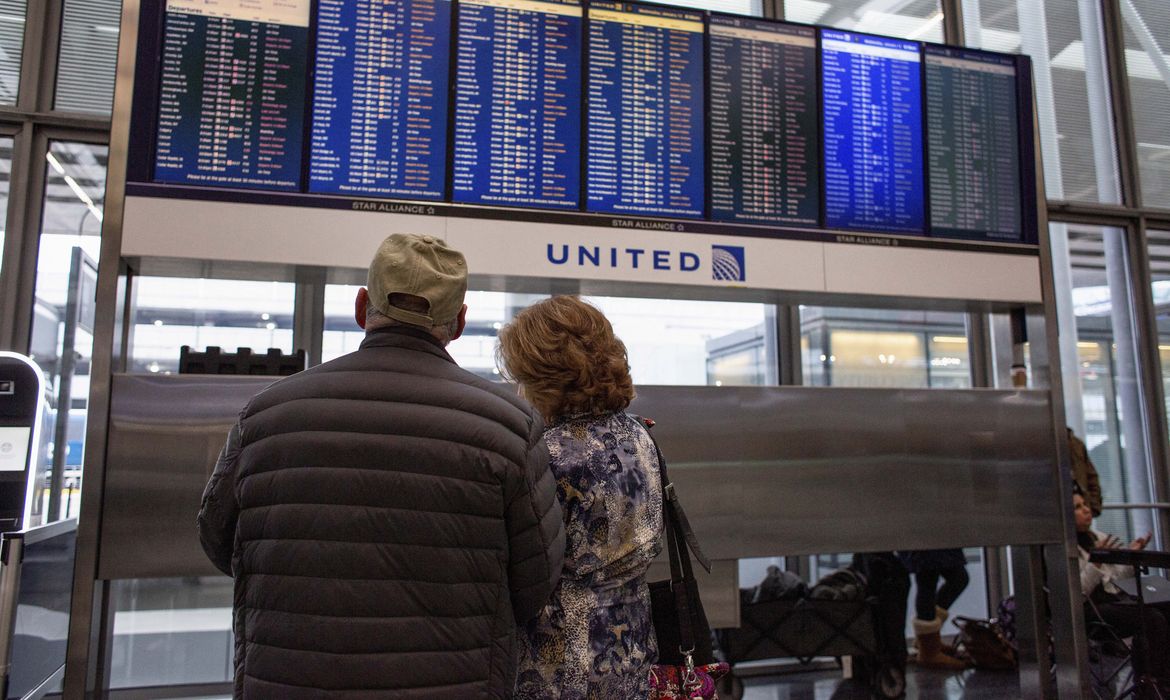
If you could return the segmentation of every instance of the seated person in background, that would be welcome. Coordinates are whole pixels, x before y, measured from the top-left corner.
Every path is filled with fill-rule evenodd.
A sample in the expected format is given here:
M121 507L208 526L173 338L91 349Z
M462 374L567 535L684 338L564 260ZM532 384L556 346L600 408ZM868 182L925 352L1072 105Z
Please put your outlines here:
M1133 567L1089 562L1092 549L1114 549L1123 546L1118 538L1092 530L1093 512L1078 488L1073 497L1079 556L1079 572L1082 592L1084 599L1086 624L1101 622L1111 626L1120 637L1135 637L1141 628L1141 620L1135 600L1116 586L1115 581L1133 577ZM1170 689L1170 626L1167 622L1166 611L1159 606L1146 605L1147 632L1149 636L1149 651L1147 655L1152 673L1164 688ZM1150 534L1130 542L1128 549L1143 550L1149 542ZM1135 670L1138 658L1135 654Z

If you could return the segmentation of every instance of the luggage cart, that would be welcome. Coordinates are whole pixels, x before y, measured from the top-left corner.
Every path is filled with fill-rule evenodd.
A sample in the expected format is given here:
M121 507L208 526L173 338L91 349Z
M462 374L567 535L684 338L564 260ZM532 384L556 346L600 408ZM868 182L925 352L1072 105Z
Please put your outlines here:
M735 677L734 665L746 661L786 658L794 658L806 665L817 657L852 657L854 678L870 687L877 698L898 698L904 694L905 664L883 654L877 639L874 622L878 599L871 597L861 600L837 600L802 597L794 600L776 600L744 605L741 609L741 628L719 630L717 637L726 661L734 667L723 688L734 698L742 697L742 683Z

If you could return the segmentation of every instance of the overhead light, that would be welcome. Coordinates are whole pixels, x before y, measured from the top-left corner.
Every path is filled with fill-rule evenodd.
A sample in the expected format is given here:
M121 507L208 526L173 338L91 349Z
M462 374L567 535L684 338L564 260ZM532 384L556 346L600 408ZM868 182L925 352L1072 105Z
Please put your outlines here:
M932 336L931 340L935 343L967 343L967 338L962 336Z
M120 33L120 29L116 26L106 25L95 25L91 28L96 32L116 35Z
M159 327L163 326L164 322L160 319L156 319L153 323L154 326Z
M909 33L906 38L911 39L916 39L928 33L942 23L944 16L943 11L939 10L934 13L919 27L915 30Z
M268 322L265 326L267 330L273 330L276 328L276 324L272 322Z

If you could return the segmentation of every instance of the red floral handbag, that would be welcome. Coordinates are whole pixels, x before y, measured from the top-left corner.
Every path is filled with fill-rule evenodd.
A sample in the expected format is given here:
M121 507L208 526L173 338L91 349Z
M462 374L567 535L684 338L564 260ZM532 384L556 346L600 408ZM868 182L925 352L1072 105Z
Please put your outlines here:
M685 666L665 665L655 665L650 673L651 700L717 700L716 681L729 672L729 664L722 662L695 667L692 663Z

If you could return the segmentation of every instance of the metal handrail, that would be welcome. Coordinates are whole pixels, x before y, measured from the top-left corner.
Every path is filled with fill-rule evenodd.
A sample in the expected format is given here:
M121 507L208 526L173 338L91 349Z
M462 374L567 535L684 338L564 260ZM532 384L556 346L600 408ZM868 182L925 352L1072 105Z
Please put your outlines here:
M1164 510L1170 510L1170 503L1162 502L1153 502L1149 503L1124 503L1102 504L1102 510L1134 510L1141 509Z

